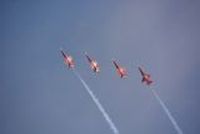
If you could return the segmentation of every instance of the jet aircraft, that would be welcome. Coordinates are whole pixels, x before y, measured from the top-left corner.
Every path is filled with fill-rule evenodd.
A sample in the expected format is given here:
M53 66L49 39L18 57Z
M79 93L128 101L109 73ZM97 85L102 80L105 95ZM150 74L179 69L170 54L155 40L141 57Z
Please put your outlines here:
M142 76L142 80L141 81L143 84L145 81L147 85L151 85L153 81L151 79L151 75L143 71L144 70L140 67L138 67L139 71Z
M73 60L72 56L68 55L61 49L61 51L60 49L62 56L63 54L64 59L64 63L69 67L67 68L74 68L75 66L74 60Z
M112 61L115 67L118 74L121 78L126 78L127 76L127 72L125 68L118 65L116 61L114 60Z
M100 69L99 65L96 60L91 58L91 56L90 58L86 52L85 51L85 55L89 63L92 70L96 73L97 73L101 70Z

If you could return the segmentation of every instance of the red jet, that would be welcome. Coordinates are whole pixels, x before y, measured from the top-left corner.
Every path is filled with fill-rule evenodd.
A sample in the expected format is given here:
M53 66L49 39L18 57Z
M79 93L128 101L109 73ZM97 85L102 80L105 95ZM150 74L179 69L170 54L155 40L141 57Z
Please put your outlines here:
M100 68L96 60L91 58L86 54L88 53L85 53L85 55L89 63L92 70L96 73L98 73L100 70Z
M74 68L75 66L74 60L73 60L72 56L65 54L65 53L61 48L61 54L62 54L64 58L64 62L67 66L68 64L68 68Z
M120 66L115 62L117 61L112 61L114 65L116 68L117 73L119 74L121 78L126 78L127 76L127 72L125 68Z
M147 85L150 85L153 81L152 82L150 74L147 73L143 71L141 67L138 67L139 70L142 76L143 77L141 81L142 81L142 83L146 82Z

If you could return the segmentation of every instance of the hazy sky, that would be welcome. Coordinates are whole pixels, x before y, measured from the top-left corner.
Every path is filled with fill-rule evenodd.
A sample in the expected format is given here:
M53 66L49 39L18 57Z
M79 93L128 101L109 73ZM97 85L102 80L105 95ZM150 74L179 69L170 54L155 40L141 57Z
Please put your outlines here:
M141 84L141 78L137 69L138 64L144 66L146 70L150 72L155 82L152 88L156 90L169 109L179 125L185 134L200 134L200 109L199 105L200 89L200 56L199 52L200 48L200 2L197 0L137 0L129 2L101 0L101 2L91 1L70 1L37 0L33 1L21 0L5 0L0 2L1 8L0 57L1 61L0 78L0 134L7 134L112 134L112 132L94 103L79 81L71 71L67 69L63 63L63 59L59 52L59 48L62 47L74 57L77 69L95 94L106 110L119 130L121 134L177 134L168 118L154 97L150 89ZM92 73L84 56L84 51L87 51L89 55L96 58L101 67L101 72L98 76ZM120 79L117 75L111 62L113 57L122 65L126 67L129 73L128 79Z

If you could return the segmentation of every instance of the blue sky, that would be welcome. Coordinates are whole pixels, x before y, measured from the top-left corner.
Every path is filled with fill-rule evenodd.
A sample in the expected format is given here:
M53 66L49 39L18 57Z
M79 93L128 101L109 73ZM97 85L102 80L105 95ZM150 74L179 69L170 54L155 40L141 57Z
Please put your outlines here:
M199 71L200 65L199 53L200 33L200 21L199 10L200 2L195 0L160 1L158 0L147 1L143 0L138 0L130 2L116 1L103 1L99 2L93 1L44 1L7 0L9 1L1 1L1 43L0 47L1 57L0 108L0 133L5 134L53 134L57 133L62 134L111 134L112 132L99 111L79 81L70 70L65 67L63 63L62 57L59 52L59 48L62 47L74 57L76 64L76 68L93 91L108 113L119 130L121 134L131 134L135 133L140 134L176 134L174 128L149 89L140 83L141 79L137 69L137 65L142 65L151 73L155 83L153 87L167 106L185 134L199 134L200 115L199 100L200 93L199 86L200 75ZM84 56L84 51L87 51L89 55L95 57L101 66L101 72L98 76L92 73ZM129 73L128 79L122 79L118 78L111 62L111 58L115 58L119 63L127 68Z

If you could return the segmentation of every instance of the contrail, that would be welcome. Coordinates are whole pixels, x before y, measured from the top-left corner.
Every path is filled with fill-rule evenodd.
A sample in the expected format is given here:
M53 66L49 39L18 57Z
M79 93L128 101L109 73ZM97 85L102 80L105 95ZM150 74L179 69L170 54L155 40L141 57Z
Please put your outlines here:
M119 132L117 128L116 127L107 113L104 109L103 107L97 98L93 93L90 88L87 84L82 78L78 72L74 70L73 71L74 73L81 82L85 88L87 92L88 92L92 99L95 103L96 105L103 115L103 116L109 125L114 134L119 134Z
M164 103L158 95L155 90L152 89L153 94L156 98L160 104L167 115L169 119L172 123L174 127L178 134L183 134L183 132L179 126L178 125L176 121L173 117L168 109Z

